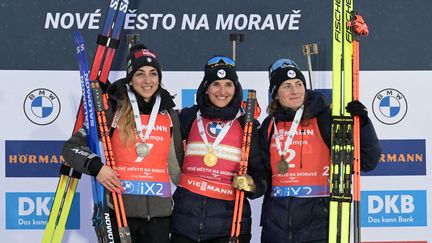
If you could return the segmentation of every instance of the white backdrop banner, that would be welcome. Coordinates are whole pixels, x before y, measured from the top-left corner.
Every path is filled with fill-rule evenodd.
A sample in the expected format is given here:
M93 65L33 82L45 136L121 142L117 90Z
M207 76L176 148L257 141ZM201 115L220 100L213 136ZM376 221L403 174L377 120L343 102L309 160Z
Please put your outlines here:
M432 240L431 211L428 207L432 201L432 168L426 161L430 157L432 133L428 124L432 117L430 109L425 106L430 95L432 71L362 71L361 76L361 100L367 107L383 147L383 151L377 170L363 174L361 182L361 216L362 236L363 242L426 242ZM0 221L3 226L0 230L3 239L17 243L40 242L58 180L58 169L63 160L61 153L62 144L71 134L81 94L78 71L45 71L1 70L0 79L4 85L0 93L0 109L2 116L0 135L1 162L0 185ZM91 183L88 176L84 175L79 183L63 242L96 242L95 234L91 225L92 205ZM203 72L163 72L163 84L175 97L177 108L193 105L195 100L195 92L203 76ZM257 89L257 97L262 109L261 122L266 115L268 81L266 72L239 72L239 78L244 89ZM315 87L326 94L330 94L331 84L331 72L313 72ZM253 215L253 242L259 242L260 232L259 222L262 198L252 201ZM115 80L124 76L126 72L112 72L109 80Z

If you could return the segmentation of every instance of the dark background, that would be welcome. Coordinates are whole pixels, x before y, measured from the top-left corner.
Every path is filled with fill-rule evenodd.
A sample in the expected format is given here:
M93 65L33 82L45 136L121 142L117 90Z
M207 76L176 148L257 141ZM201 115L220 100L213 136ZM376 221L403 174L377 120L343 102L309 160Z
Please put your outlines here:
M331 70L332 1L316 0L289 1L283 0L220 0L216 1L204 0L176 0L138 1L130 0L129 9L137 9L136 13L150 13L175 14L177 22L173 30L164 30L159 22L157 30L127 30L122 32L120 46L115 57L112 70L125 70L126 49L125 34L138 33L142 42L158 53L164 71L201 71L206 60L214 54L222 54L231 55L230 33L245 33L245 42L237 44L238 70L243 71L265 71L271 62L280 57L290 57L300 65L302 70L307 70L306 59L302 52L302 44L318 43L319 55L312 57L314 70ZM91 61L95 52L97 35L102 29L109 1L83 0L63 1L49 0L45 1L3 0L0 4L0 69L7 70L77 70L72 32L76 30L76 23L71 29L44 29L47 12L63 14L68 13L92 13L99 9L102 15L99 19L99 30L88 30L88 24L81 30L87 45L87 53ZM430 11L432 7L432 0L356 0L353 7L362 14L370 29L370 36L361 40L361 70L432 70L432 65ZM291 14L293 10L301 10L299 30L249 30L244 31L214 30L216 14L260 14L264 20L266 14ZM210 30L180 30L182 15L193 14L207 14L209 22Z

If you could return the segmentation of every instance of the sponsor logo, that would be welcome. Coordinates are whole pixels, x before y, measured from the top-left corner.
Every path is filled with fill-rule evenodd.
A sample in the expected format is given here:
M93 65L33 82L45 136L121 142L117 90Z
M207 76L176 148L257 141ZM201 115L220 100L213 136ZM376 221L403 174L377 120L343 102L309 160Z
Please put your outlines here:
M23 106L24 112L27 118L33 123L39 125L48 125L56 120L60 113L61 107L59 99L55 93L47 89L43 88L32 90L25 98Z
M217 75L219 78L223 78L227 75L226 74L225 70L221 69L217 71Z
M6 177L58 177L60 165L65 162L61 153L64 141L28 141L22 140L16 141L6 140L5 143Z
M295 78L296 76L296 74L294 70L290 70L287 72L287 76L290 78Z
M362 175L370 176L393 175L426 175L426 141L422 138L417 140L380 140L382 148L382 153L377 168L372 171L363 173Z
M374 97L372 105L374 114L377 119L384 124L388 125L392 125L400 122L405 116L407 112L408 106L407 101L403 94L395 89L390 88L382 90Z
M47 223L54 197L54 193L32 192L6 192L6 229L44 229ZM80 197L80 193L75 193L66 225L66 229L80 229L80 204L79 206Z
M369 191L361 192L361 209L363 213L361 215L361 227L404 227L427 226L426 207L426 190L412 190L410 191Z
M209 135L215 138L216 138L223 128L225 124L223 122L217 121L212 121L207 123L206 130Z

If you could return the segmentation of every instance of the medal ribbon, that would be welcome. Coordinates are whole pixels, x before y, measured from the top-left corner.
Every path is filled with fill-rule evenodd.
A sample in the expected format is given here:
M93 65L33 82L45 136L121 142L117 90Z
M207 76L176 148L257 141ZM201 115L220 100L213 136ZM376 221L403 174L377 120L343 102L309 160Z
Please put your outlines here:
M153 130L157 115L159 111L161 100L160 95L156 96L155 104L153 105L146 131L144 135L143 136L142 129L142 124L138 106L137 101L135 95L131 90L128 84L126 84L128 94L131 104L133 110L136 129L137 134L140 136L142 143L145 143L148 138L150 135L152 130Z
M217 147L226 135L228 131L232 125L234 121L235 120L241 115L241 111L239 110L234 119L225 123L222 129L216 138L212 145L209 144L206 133L204 129L201 113L198 109L197 116L197 122L199 133L208 150L212 151L213 150Z
M300 120L304 110L304 105L303 105L297 110L292 123L285 142L284 149L282 152L281 147L281 142L279 138L279 132L277 128L275 119L273 116L274 134L277 149L279 154L281 158L285 159L285 156L288 151L289 147L292 143L294 136L295 133L300 122Z

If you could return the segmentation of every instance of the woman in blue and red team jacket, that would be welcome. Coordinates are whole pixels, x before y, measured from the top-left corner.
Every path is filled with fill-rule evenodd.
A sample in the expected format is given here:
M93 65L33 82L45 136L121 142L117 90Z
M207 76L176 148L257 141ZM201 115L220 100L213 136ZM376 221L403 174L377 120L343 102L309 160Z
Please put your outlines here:
M117 81L108 87L109 101L110 105L107 113L107 123L111 128L110 132L113 152L116 165L116 171L103 164L98 156L88 149L86 128L82 128L65 143L63 151L64 158L75 170L94 176L108 191L123 192L124 209L126 213L128 224L133 242L151 242L156 243L169 242L170 220L172 209L171 182L178 183L183 152L178 115L173 109L175 105L171 96L161 85L162 74L160 65L155 54L140 43L131 48L128 58L127 77ZM113 209L110 213L114 234L115 242L119 242L116 219Z
M321 93L310 90L306 90L305 79L295 62L289 59L279 59L271 65L269 70L270 88L272 100L268 108L268 117L264 120L260 129L260 136L263 155L268 173L268 188L263 201L261 221L262 231L261 239L263 243L295 243L302 242L327 243L328 233L329 201L329 184L331 129L332 118L330 106ZM347 105L346 109L351 115L360 117L361 151L361 170L368 171L376 167L381 152L381 148L373 126L367 115L367 109L358 101L352 101Z
M174 205L171 242L178 243L187 243L200 242L209 243L228 242L230 234L234 206L235 188L243 190L248 198L255 198L261 196L265 190L264 185L264 169L260 153L257 127L259 123L255 121L252 133L252 139L247 174L240 176L236 176L239 166L243 133L244 117L241 111L242 94L243 90L238 80L234 61L224 56L215 56L208 61L204 68L205 76L198 89L196 99L197 105L182 110L180 116L182 135L187 143L181 177L179 185L174 194ZM241 228L240 242L249 242L251 237L251 211L249 203L245 199Z

